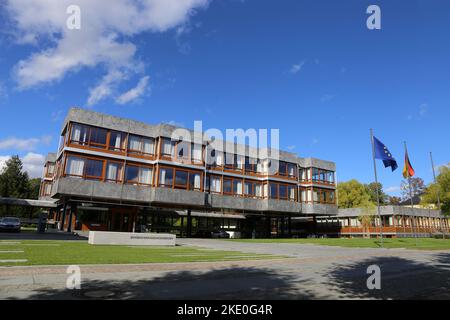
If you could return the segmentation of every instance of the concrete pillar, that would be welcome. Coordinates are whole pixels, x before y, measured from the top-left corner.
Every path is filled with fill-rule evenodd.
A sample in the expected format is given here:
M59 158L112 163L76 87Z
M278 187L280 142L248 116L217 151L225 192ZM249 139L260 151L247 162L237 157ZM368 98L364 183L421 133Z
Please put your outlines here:
M288 218L288 233L289 237L292 237L291 221L291 216L289 213Z
M186 233L186 237L189 238L192 236L192 222L191 211L189 208L187 211L187 222Z
M64 226L66 217L67 203L64 202L63 206L63 210L60 221L60 231L63 231L64 230Z
M72 223L73 217L77 207L75 203L71 203L70 207L69 222L68 220L67 232L71 232L72 230Z

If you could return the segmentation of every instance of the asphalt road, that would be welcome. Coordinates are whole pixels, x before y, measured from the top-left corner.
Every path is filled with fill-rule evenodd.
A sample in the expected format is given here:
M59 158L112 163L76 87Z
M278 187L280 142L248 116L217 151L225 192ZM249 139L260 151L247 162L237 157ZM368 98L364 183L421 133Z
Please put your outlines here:
M116 299L450 299L450 251L435 251L431 252L400 249L365 249L332 247L302 244L289 244L245 243L206 239L177 239L178 243L185 245L226 250L234 250L251 253L266 253L289 256L285 259L251 261L180 263L162 264L81 266L81 290L66 290L66 267L18 267L0 268L0 299L95 299L99 298ZM381 289L368 290L366 282L369 275L366 269L372 264L380 267L380 277Z

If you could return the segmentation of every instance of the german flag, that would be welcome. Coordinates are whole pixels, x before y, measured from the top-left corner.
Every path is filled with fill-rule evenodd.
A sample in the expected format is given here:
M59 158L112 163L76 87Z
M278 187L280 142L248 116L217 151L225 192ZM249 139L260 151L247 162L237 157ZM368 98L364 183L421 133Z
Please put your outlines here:
M408 153L409 152L405 151L405 162L403 170L403 177L405 178L409 178L414 176L415 172L409 160Z

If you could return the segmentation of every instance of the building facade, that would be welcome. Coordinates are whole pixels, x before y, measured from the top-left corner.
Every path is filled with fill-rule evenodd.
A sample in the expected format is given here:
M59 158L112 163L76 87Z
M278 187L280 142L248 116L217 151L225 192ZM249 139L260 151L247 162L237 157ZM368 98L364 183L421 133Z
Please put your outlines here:
M189 130L191 138L177 137L177 127L165 124L152 125L77 108L71 108L61 129L61 138L58 151L47 156L40 193L41 199L56 201L58 208L50 213L50 219L62 230L93 230L170 232L182 236L194 236L206 231L223 229L235 237L248 237L287 236L292 235L292 218L304 217L329 216L337 213L335 190L335 163L312 158L301 158L292 153L279 151L276 159L265 150L228 142L212 142L205 134Z
M382 206L380 208L381 224L379 217L373 213L369 219L362 218L368 214L360 209L339 209L338 215L330 216L322 216L317 218L317 233L324 236L335 237L378 237L381 231L385 237L430 237L450 234L450 221L448 216L444 215L438 210L414 208L403 206Z

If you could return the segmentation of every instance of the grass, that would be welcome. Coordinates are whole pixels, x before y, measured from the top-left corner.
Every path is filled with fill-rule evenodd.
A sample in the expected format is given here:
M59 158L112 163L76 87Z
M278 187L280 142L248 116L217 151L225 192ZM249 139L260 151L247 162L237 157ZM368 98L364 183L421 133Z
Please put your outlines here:
M378 248L382 245L380 239L350 238L313 238L311 239L238 239L226 240L229 241L251 242L260 243L288 243L324 245L331 246L350 247L373 248ZM388 239L383 239L383 247L388 248L404 248L409 249L432 250L450 250L450 239L416 238L418 239L410 238L390 238Z
M137 247L125 246L90 245L85 241L64 241L18 240L2 240L0 243L0 260L28 260L20 262L0 262L0 266L39 265L102 264L123 264L156 263L194 262L209 261L226 261L267 259L280 258L281 256L268 255L264 254L252 254L233 251L227 251L203 249L192 247L178 246L174 247L152 246L135 246Z

